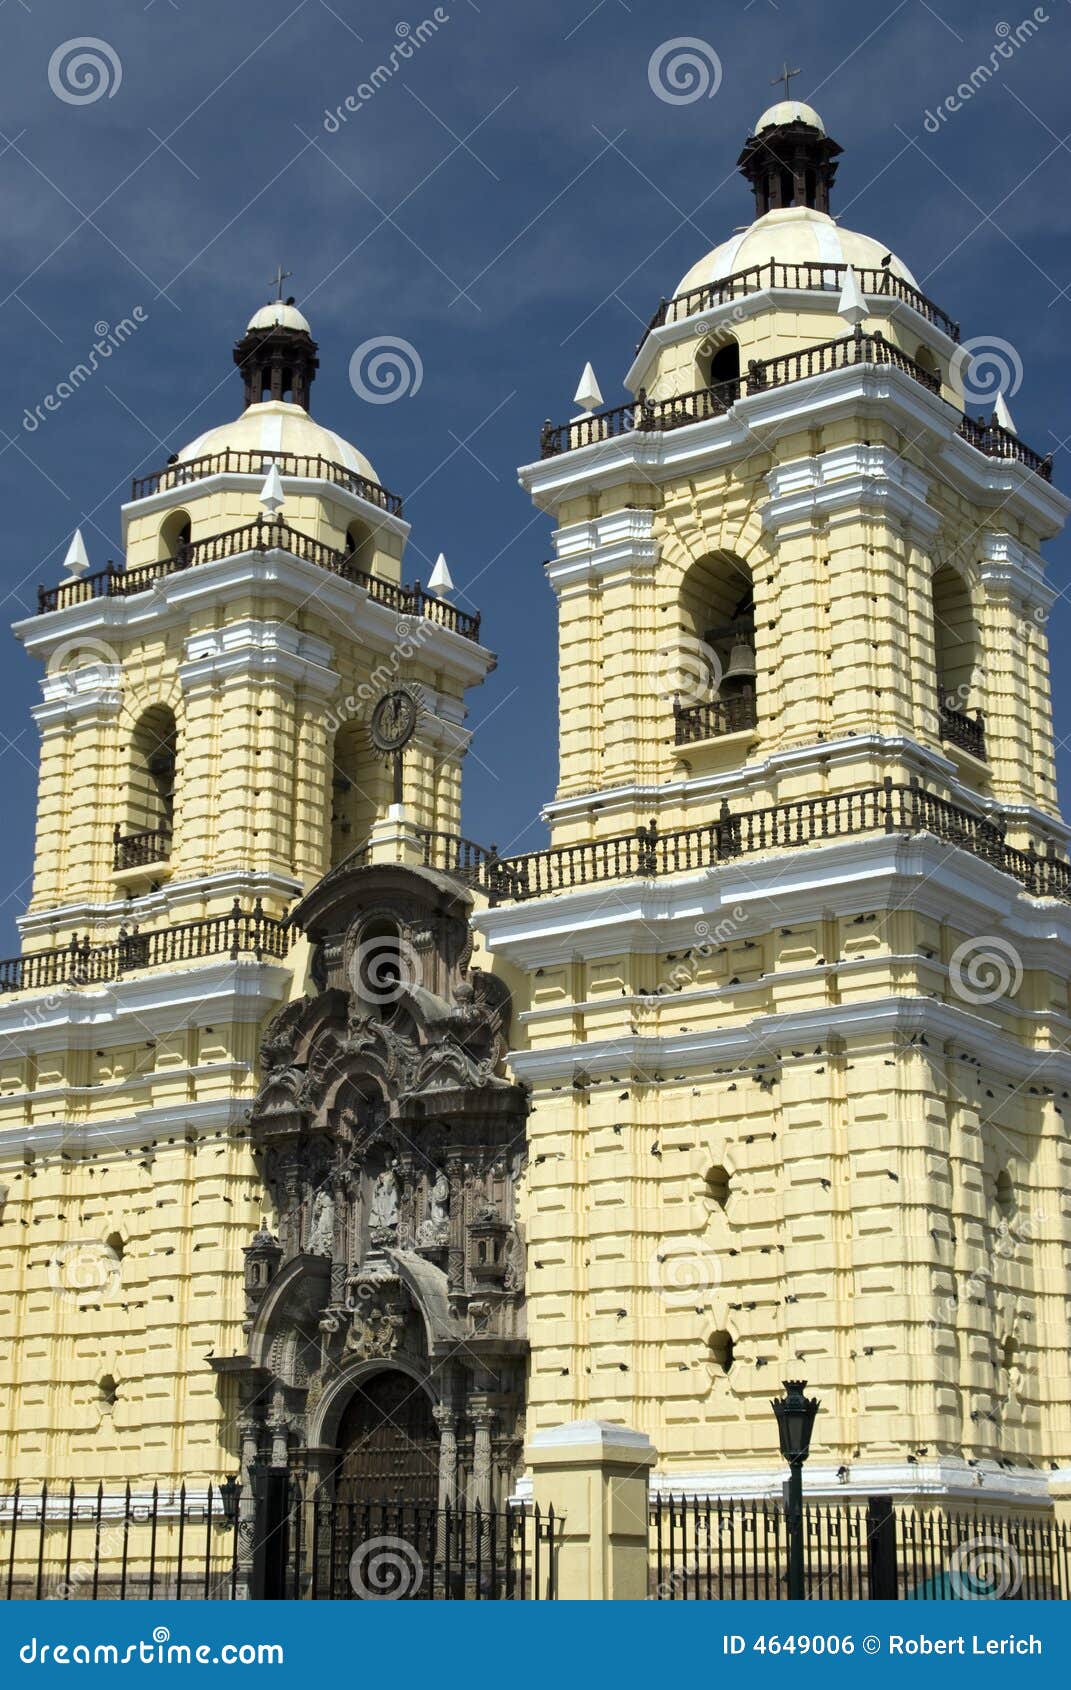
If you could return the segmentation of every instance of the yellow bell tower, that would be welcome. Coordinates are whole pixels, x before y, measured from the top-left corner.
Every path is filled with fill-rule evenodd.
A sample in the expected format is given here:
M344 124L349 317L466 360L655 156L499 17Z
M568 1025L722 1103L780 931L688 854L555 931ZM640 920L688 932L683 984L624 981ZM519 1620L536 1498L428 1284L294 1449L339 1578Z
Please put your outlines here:
M263 1022L303 989L307 949L284 923L289 904L344 858L395 858L447 867L457 854L466 693L495 661L479 641L479 617L402 580L407 527L400 498L383 487L365 455L308 414L319 349L293 300L276 299L255 313L235 350L246 402L236 421L211 429L134 487L123 512L124 561L93 571L77 537L64 581L40 590L38 612L15 633L45 668L37 716L42 738L33 897L22 921L23 955L0 964L0 1157L3 1161L3 1478L109 1481L217 1476L232 1466L237 1437L206 1356L225 1359L242 1348L243 1252L265 1208L245 1129ZM381 700L404 700L412 732L393 770L369 729Z
M841 226L828 211L839 149L812 108L789 99L762 114L739 159L756 199L756 220L698 261L654 315L625 378L631 399L543 429L540 458L520 471L523 485L557 523L548 575L560 614L560 785L548 809L552 848L493 866L494 907L479 918L488 946L515 984L514 1072L533 1086L529 1204L530 1433L565 1420L620 1420L655 1439L662 1488L736 1495L778 1494L768 1399L781 1378L806 1378L824 1405L808 1482L831 1493L966 1494L1045 1506L1047 1470L1071 1459L1066 1383L1069 1224L1066 1210L1071 873L1054 781L1042 543L1060 530L1069 509L1046 460L1017 438L1005 405L991 421L965 414L972 379L957 325L881 242Z

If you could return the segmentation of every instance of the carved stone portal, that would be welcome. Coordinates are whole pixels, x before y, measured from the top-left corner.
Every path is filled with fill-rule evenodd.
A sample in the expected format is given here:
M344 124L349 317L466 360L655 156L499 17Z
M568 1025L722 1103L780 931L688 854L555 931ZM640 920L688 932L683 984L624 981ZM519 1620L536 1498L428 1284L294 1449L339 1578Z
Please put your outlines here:
M348 1474L370 1500L405 1499L409 1472L423 1499L433 1453L438 1500L501 1501L511 1482L523 1439L525 1365L524 1246L515 1206L525 1164L527 1095L502 1074L510 1011L508 992L497 978L470 966L469 893L457 879L430 870L343 864L301 901L293 918L311 940L313 993L286 1006L271 1022L262 1045L262 1083L252 1113L252 1137L274 1211L274 1233L263 1226L246 1250L247 1355L220 1368L238 1374L243 1421L262 1460L280 1452L322 1474ZM426 1448L405 1456L416 1426ZM379 1427L375 1403L395 1405ZM360 1427L361 1450L345 1447Z

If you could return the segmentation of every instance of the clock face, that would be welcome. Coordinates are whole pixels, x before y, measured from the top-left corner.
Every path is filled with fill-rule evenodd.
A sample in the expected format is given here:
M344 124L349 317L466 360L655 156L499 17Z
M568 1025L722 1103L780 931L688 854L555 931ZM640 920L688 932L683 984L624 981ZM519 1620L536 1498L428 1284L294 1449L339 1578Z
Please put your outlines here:
M402 749L412 736L417 726L419 707L413 695L404 688L396 688L383 695L373 709L370 725L371 737L376 748L383 753L393 753Z

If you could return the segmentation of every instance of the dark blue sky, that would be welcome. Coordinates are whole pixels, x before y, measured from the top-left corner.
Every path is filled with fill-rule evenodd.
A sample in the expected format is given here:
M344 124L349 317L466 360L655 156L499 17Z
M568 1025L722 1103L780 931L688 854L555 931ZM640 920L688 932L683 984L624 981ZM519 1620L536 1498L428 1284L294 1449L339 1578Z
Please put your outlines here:
M119 554L119 506L130 480L241 405L230 350L281 257L321 346L313 413L363 447L413 523L408 574L424 576L444 549L465 603L479 604L500 667L472 703L477 739L466 770L465 831L507 850L543 842L539 811L555 784L555 618L542 570L549 532L516 484L515 466L536 456L541 419L568 417L580 367L589 358L613 404L642 324L697 257L751 217L750 195L732 165L784 57L802 68L792 92L815 103L844 150L833 211L893 247L968 336L999 336L1013 345L1026 373L1011 406L1022 437L1056 456L1056 481L1071 489L1067 449L1071 254L1067 99L1071 7L1048 0L1036 31L959 112L930 134L923 121L1034 7L987 8L974 1L750 0L750 4L660 4L653 0L446 0L446 22L333 134L323 122L435 7L318 0L51 0L4 0L0 13L3 400L0 421L4 606L9 622L32 609L37 581L55 582L72 529L81 523L95 568ZM0 670L5 827L0 845L0 955L17 950L13 921L29 899L37 731L27 712L37 697L37 670L11 637ZM424 378L415 396L380 406L359 399L347 379L353 348L377 335L405 338L419 352ZM696 36L717 53L724 74L715 97L669 106L651 92L647 64L663 41ZM75 105L52 92L48 66L60 45L84 34L106 41L122 70L113 94ZM100 323L115 324L140 305L146 323L81 390L31 433L22 420L90 350ZM1071 676L1061 657L1071 626L1066 598L1052 620L1059 731L1071 733ZM1063 589L1067 547L1050 548L1051 578Z

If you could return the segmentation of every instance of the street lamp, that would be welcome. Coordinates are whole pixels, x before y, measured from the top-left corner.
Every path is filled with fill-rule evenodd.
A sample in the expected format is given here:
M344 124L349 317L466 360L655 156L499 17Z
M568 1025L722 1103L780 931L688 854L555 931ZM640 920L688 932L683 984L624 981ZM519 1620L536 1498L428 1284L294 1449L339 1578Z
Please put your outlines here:
M806 1381L784 1381L785 1397L770 1401L778 1423L781 1454L790 1466L787 1488L787 1519L789 1544L788 1595L790 1599L802 1599L804 1595L804 1563L802 1469L810 1451L810 1441L815 1418L820 1405L818 1399L804 1397Z
M238 1517L238 1506L241 1487L238 1477L231 1475L218 1486L218 1492L222 1506L224 1523L229 1526L233 1526L236 1522Z

